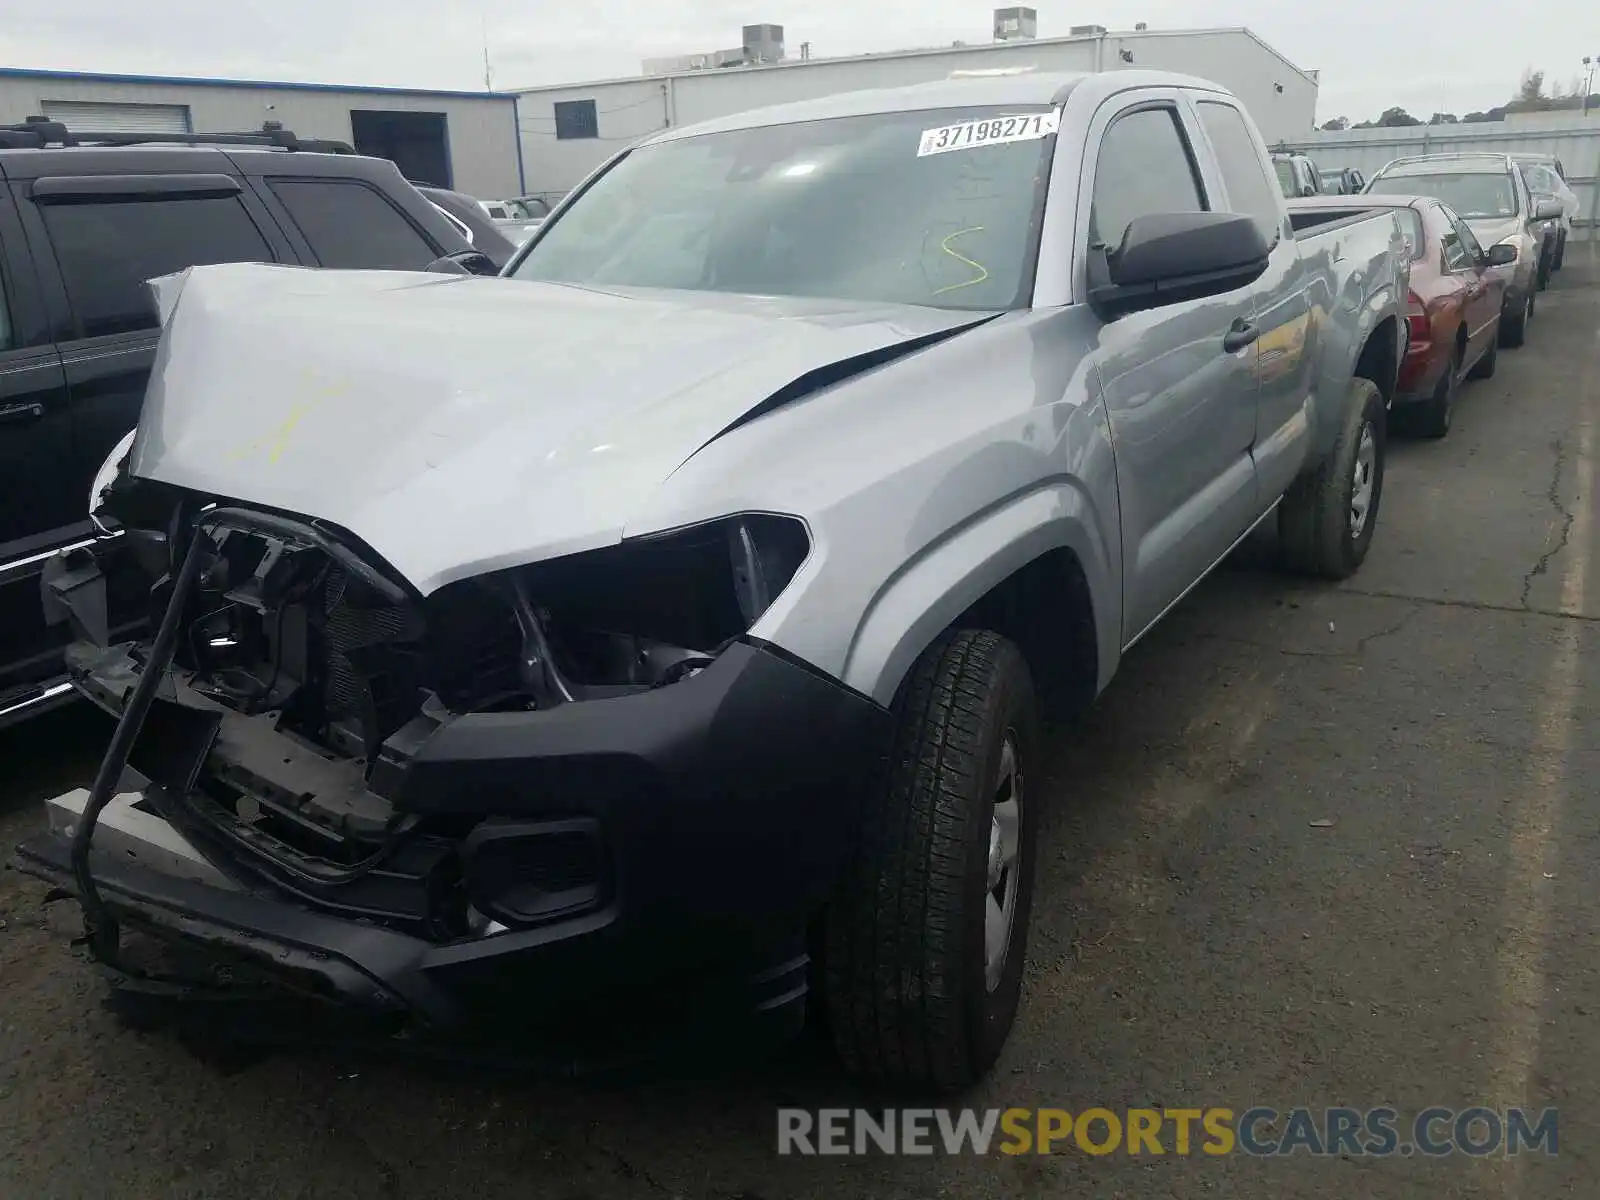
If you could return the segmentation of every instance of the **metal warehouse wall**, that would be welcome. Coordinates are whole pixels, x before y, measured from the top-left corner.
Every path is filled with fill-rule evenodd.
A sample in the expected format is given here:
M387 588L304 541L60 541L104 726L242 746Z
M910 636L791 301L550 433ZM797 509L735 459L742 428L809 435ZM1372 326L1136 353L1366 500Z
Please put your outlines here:
M399 91L326 90L312 87L149 81L110 81L88 77L0 76L0 122L17 122L41 111L44 101L81 101L188 105L195 132L255 130L266 120L276 120L299 135L352 140L350 110L443 112L447 116L448 146L456 188L487 199L520 194L514 98L507 96L442 95Z
M1573 230L1577 238L1594 238L1600 218L1600 117L1562 116L1531 117L1466 125L1422 126L1321 131L1291 140L1293 145L1311 155L1322 169L1352 166L1369 176L1396 157L1455 150L1555 154L1561 158L1569 184L1580 199L1582 217Z
M654 131L764 106L867 88L897 86L946 78L952 71L1030 65L1039 71L1084 71L1119 68L1176 70L1214 80L1236 91L1271 142L1312 129L1317 82L1245 30L1158 31L970 47L957 50L908 52L618 80L526 91L519 96L519 118L528 190L560 194L571 188L614 152ZM556 139L554 104L574 100L595 101L599 138Z

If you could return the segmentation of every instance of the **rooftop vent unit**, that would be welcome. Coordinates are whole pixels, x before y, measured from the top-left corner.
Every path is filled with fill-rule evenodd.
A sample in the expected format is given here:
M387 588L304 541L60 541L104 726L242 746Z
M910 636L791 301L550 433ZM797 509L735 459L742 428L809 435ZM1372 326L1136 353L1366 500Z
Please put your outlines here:
M1037 14L1035 9L1027 7L996 8L993 13L993 37L997 41L1029 40L1037 37Z
M742 26L742 44L746 63L769 63L782 61L785 57L784 32L782 25L764 23Z
M1082 36L1103 35L1108 31L1105 26L1097 24L1073 25L1069 30L1069 36L1077 37Z

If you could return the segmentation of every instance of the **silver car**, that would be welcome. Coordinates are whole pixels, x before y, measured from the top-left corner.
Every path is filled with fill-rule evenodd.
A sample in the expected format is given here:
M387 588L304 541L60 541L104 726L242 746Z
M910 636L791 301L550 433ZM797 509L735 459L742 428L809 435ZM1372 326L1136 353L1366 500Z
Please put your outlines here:
M1274 521L1288 566L1334 580L1357 571L1376 532L1410 261L1393 211L1298 211L1279 198L1264 142L1235 97L1202 79L1134 71L974 78L844 94L665 131L609 160L542 228L502 278L206 266L157 283L162 346L138 432L101 472L93 507L115 518L166 608L155 635L134 645L81 636L69 654L78 688L121 718L95 787L50 801L51 831L19 849L21 868L77 893L93 951L124 990L144 987L120 949L123 923L239 964L216 976L338 1000L405 1032L479 1031L500 1047L523 1030L598 1012L705 1020L720 1034L792 1032L818 988L842 1059L860 1074L933 1090L968 1086L995 1062L1017 1013L1046 787L1035 690L1080 705L1108 685L1124 653L1259 524ZM97 621L94 564L62 561L49 594L83 630ZM127 756L146 780L115 793Z
M1546 280L1542 267L1550 222L1562 215L1559 200L1534 197L1520 169L1510 156L1489 153L1417 155L1391 161L1368 182L1366 191L1374 194L1431 196L1442 201L1462 217L1482 247L1511 246L1517 255L1512 263L1493 269L1506 286L1501 319L1502 337L1506 345L1521 345L1535 312L1536 294Z

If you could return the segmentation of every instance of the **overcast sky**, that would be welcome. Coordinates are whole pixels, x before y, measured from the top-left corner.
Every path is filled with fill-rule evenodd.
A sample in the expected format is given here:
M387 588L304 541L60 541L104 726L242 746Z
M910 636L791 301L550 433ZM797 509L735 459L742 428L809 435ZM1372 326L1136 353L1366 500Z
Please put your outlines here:
M989 40L991 0L809 0L791 5L782 0L577 0L161 0L11 0L0 23L0 65L110 72L214 76L444 88L481 88L486 27L496 88L636 74L642 58L737 46L742 24L768 21L784 25L791 55L807 40L817 56ZM1117 31L1145 20L1152 29L1247 25L1301 67L1322 71L1318 121L1343 114L1357 121L1396 103L1425 118L1437 109L1462 114L1508 100L1524 68L1542 69L1557 83L1577 80L1585 52L1600 58L1600 3L1577 3L1512 10L1501 0L1100 0L1036 0L1040 36L1064 36L1072 24L1095 22Z

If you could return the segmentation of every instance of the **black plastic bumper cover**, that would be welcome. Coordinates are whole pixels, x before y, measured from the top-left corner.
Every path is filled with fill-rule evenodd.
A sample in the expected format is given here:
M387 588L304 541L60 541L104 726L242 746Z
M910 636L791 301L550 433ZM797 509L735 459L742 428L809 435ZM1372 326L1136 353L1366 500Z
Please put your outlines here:
M95 865L95 880L119 921L220 960L241 958L287 987L444 1027L484 1016L529 1017L633 986L723 974L773 985L757 1004L794 1000L793 970L766 970L796 952L806 922L823 902L852 842L862 789L878 781L890 723L885 709L770 645L740 641L696 677L654 691L531 713L471 715L442 727L413 758L394 802L402 811L485 816L480 828L583 820L599 827L610 874L605 906L542 924L444 945L313 909L261 891L229 891L127 865ZM16 864L25 872L70 889L69 842L48 834L19 846Z

